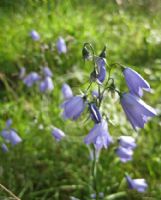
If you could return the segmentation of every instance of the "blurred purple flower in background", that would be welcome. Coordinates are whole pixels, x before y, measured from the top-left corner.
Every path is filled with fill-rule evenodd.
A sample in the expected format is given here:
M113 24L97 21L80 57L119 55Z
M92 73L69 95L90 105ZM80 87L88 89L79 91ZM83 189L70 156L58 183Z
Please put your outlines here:
M49 67L43 67L42 69L44 76L45 76L48 77L46 76L52 77L53 75L53 74Z
M38 73L34 72L32 72L26 76L23 80L24 84L28 86L29 87L30 87L35 83L40 80L40 75L39 77Z
M78 96L74 96L64 102L61 107L64 109L63 113L63 117L64 119L68 119L77 120L80 115L81 115L85 108L85 102L83 98L84 97Z
M136 130L137 126L139 128L143 128L145 123L147 123L149 117L152 117L156 115L156 111L153 108L146 104L146 103L136 96L131 94L132 93L124 93L121 97L121 104L125 113L127 118L131 124L134 129Z
M65 41L62 37L59 37L56 44L58 52L60 53L58 54L66 53L67 51L67 49Z
M1 146L3 152L5 153L9 151L9 150L6 144L4 142Z
M40 82L39 88L41 92L52 91L54 89L54 85L51 77L47 76L44 80Z
M132 69L130 68L125 68L123 71L124 76L128 87L130 92L131 93L140 97L144 96L143 95L143 89L149 92L151 91L150 86L146 80L144 80L142 76Z
M19 136L15 130L10 127L12 123L12 120L10 119L8 120L7 120L6 124L6 128L1 131L1 135L6 141L10 142L13 146L21 142L22 140Z
M112 138L109 133L108 131L108 127L107 123L104 119L100 122L102 123L96 124L94 125L94 129L93 127L87 136L86 136L84 140L85 144L89 145L89 144L93 143L94 144L95 148L99 150L103 148L103 147L106 148L110 145L111 142L112 144Z
M52 134L54 138L58 141L60 141L64 136L65 138L65 133L61 130L57 128L55 128L52 130Z
M35 41L39 41L40 40L40 36L37 31L33 30L30 32L30 34L31 38Z
M136 146L135 139L133 137L129 136L120 136L119 141L119 145L125 148L127 148L134 149Z
M68 84L64 83L62 86L62 93L65 101L66 100L70 98L73 97L73 93L72 90Z
M145 190L146 190L148 186L145 180L146 179L131 179L131 177L130 176L126 176L126 178L128 185L130 189L134 189L138 191L139 192L145 192Z
M116 150L116 153L119 157L121 161L125 163L126 162L132 160L133 153L132 149L128 148L125 148L120 146L120 148L119 146Z

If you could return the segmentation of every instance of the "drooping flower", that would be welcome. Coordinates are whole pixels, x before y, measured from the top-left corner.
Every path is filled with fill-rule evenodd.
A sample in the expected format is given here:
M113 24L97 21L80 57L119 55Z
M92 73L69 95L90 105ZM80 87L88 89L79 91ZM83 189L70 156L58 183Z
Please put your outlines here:
M6 144L4 142L1 146L3 152L5 153L9 151L9 150Z
M89 103L88 107L89 105L89 110L91 115L91 119L96 123L100 123L102 118L102 117L97 107L94 103Z
M22 140L19 135L18 135L14 129L7 129L9 130L5 129L3 131L2 129L1 135L5 140L9 142L13 145L15 145L21 142Z
M5 129L2 130L0 134L1 134L1 135L6 141L10 142L13 146L21 142L22 140L18 134L15 130L11 128L12 120L10 119L6 121L6 125Z
M40 80L40 75L39 77L38 73L34 72L32 72L26 76L23 80L24 84L28 86L29 87L30 87L34 84L39 80Z
M145 190L146 190L148 186L145 180L146 179L131 179L131 177L130 176L126 176L126 178L128 185L130 189L134 189L138 191L139 192L145 192Z
M106 77L106 59L105 58L97 57L96 59L96 63L98 70L98 74L96 76L98 83L102 84L104 81Z
M112 137L110 135L108 131L108 127L107 123L104 119L99 123L94 125L94 129L93 127L87 136L86 136L84 140L85 144L89 145L89 144L93 143L95 147L95 148L99 150L103 148L103 147L106 148L109 146L112 141Z
M54 138L58 141L60 141L64 136L65 138L65 133L61 130L57 128L55 128L52 130L52 134Z
M133 137L129 136L120 136L119 141L119 145L125 148L127 148L134 149L136 146L135 139Z
M81 115L85 108L85 101L83 97L79 96L74 96L64 102L61 107L64 109L63 114L64 119L68 119L77 120L80 115Z
M11 129L9 132L8 140L9 140L12 145L15 145L21 142L22 140L19 135L18 135L14 129Z
M42 71L43 69L43 71L44 76L48 77L46 76L52 77L53 75L53 74L49 67L43 67Z
M31 38L35 41L39 41L40 40L40 36L37 31L33 30L30 32L30 34Z
M149 83L139 74L137 72L130 68L125 68L123 71L124 76L126 81L126 83L129 89L130 93L131 93L140 97L144 96L143 95L143 90L145 90L149 92L151 91Z
M10 128L12 124L12 119L8 119L6 122L6 128Z
M51 77L47 76L44 80L40 82L39 88L41 92L52 91L54 89L54 85L52 80Z
M72 90L68 84L64 83L62 86L62 93L65 100L69 99L69 98L73 97L73 93Z
M138 128L143 128L145 123L147 123L148 119L148 118L152 117L156 115L156 111L151 107L148 105L138 97L129 93L124 93L123 95L122 93L121 99L120 101L127 118L131 124L134 129L136 130Z
M67 51L67 49L65 41L62 37L59 37L56 44L58 52L60 53L58 54L66 53Z
M125 163L126 162L132 160L133 153L132 149L128 148L125 148L120 146L120 148L119 146L116 150L116 153L119 157L121 161Z

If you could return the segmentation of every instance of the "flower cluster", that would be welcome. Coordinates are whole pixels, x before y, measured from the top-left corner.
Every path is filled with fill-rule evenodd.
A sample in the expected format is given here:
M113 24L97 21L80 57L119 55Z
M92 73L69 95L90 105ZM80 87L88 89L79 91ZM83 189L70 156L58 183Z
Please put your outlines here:
M67 52L67 48L66 43L63 37L59 37L56 42L56 47L59 54L66 54ZM32 30L29 34L33 41L37 42L41 40L40 34L35 30Z
M20 71L20 75L22 78L23 82L27 87L31 87L36 84L38 84L39 90L42 92L48 92L46 91L50 92L54 89L54 85L52 79L52 75L53 77L52 71L46 66L42 68L41 73L38 74L37 72L32 72L25 76L25 75L23 67ZM22 73L23 71L23 75L22 77Z
M12 122L11 118L10 120L9 118L6 122L6 126L0 133L1 137L3 137L6 143L10 143L13 147L14 146L20 143L21 141L22 143L22 140L20 136L18 134L16 130L11 128ZM3 151L5 152L9 151L9 150L6 144L4 143L3 142L2 147L1 145Z
M98 157L98 152L103 148L108 148L111 143L115 143L113 137L109 134L108 123L108 119L106 113L102 109L102 104L105 97L105 93L108 92L117 93L120 98L120 103L128 120L136 132L139 128L143 128L148 119L156 115L156 111L151 107L144 102L141 98L143 95L143 90L150 92L151 90L149 85L146 80L143 79L142 76L132 69L128 67L125 67L119 64L109 65L107 64L106 57L106 48L103 49L99 56L96 56L93 47L89 43L85 43L83 47L82 53L84 60L88 61L93 63L93 69L90 75L89 81L89 85L85 91L81 94L73 95L73 91L68 84L64 83L62 87L62 92L64 100L61 106L63 111L62 116L65 120L69 119L74 121L78 119L83 113L86 109L88 111L90 118L94 123L93 127L85 137L84 142L87 146L92 144L96 151ZM116 153L120 159L121 162L125 163L131 160L133 155L133 151L136 147L136 140L131 136L121 136L118 141L120 146L116 149ZM119 91L116 87L114 79L111 76L111 70L114 65L118 65L122 71L127 85L130 92L126 92ZM125 177L131 189L135 189L140 192L143 192L147 188L147 184L144 179L136 179L132 180L129 175ZM60 141L65 135L61 130L56 128L52 133L56 140ZM93 91L92 85L97 85L97 91L95 87ZM108 65L108 70L108 74L106 71L106 65ZM96 154L94 157L96 158Z

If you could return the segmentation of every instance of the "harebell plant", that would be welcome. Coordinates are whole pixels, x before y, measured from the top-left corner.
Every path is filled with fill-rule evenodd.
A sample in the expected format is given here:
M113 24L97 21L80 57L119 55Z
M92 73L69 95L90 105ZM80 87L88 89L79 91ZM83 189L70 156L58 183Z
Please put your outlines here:
M83 115L87 114L89 120L93 121L93 127L91 127L89 133L85 134L83 142L90 148L92 167L92 182L91 184L92 188L90 198L94 198L97 200L104 198L108 194L103 194L98 188L97 168L101 151L103 148L108 149L110 145L116 145L114 153L122 164L123 164L132 160L135 148L137 148L137 140L129 134L130 135L122 135L116 139L110 131L110 119L107 117L108 111L102 109L103 105L107 103L106 99L108 93L112 94L111 97L116 94L118 95L118 102L131 126L133 131L138 132L140 128L144 128L144 125L148 122L149 118L156 116L156 111L142 100L143 94L143 90L149 92L151 91L150 86L146 80L137 72L129 67L124 66L118 63L108 64L106 57L106 47L103 48L102 52L98 55L96 55L95 50L91 44L85 43L82 50L82 55L85 62L90 66L92 66L90 75L89 76L89 83L86 89L80 94L74 95L72 90L68 84L64 83L62 87L62 92L64 101L61 105L63 120L69 120L76 121ZM129 189L133 189L139 192L144 192L148 186L147 182L142 178L132 179L130 175L126 171L125 178ZM112 74L116 69L123 78L124 76L124 81L127 86L128 92L120 91L119 86L116 85L116 81ZM65 137L65 133L56 127L52 133L56 140L59 141ZM115 194L118 198L118 193Z

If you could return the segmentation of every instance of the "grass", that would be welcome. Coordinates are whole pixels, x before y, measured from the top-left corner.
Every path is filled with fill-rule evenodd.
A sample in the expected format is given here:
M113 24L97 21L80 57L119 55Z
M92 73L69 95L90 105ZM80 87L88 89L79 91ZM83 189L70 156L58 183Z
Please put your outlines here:
M145 95L145 100L160 112L161 106L160 96L161 88L160 83L161 79L160 67L161 59L160 55L161 49L159 1L139 1L135 3L131 1L119 6L113 1L70 1L50 1L42 3L38 2L17 0L12 4L8 1L4 1L0 8L1 27L0 34L0 75L1 81L0 86L1 90L0 94L1 98L0 104L1 110L0 115L1 119L0 126L2 130L7 118L13 118L13 126L21 135L23 142L15 147L7 154L0 152L1 161L0 168L0 178L2 183L20 198L26 200L68 200L71 195L84 200L88 198L91 192L89 179L90 165L88 150L83 143L81 135L86 135L93 124L86 123L82 131L82 121L74 123L70 122L64 123L60 116L61 97L60 93L61 85L65 80L73 86L75 93L79 92L79 86L86 80L91 67L81 60L81 50L83 43L87 41L92 43L99 53L106 43L108 51L107 58L109 63L118 62L133 67L145 77L153 88L153 93ZM119 163L114 153L114 145L108 150L103 150L98 171L99 183L99 191L107 193L106 195L124 191L128 192L128 200L139 199L159 200L161 195L160 172L161 161L159 156L161 152L160 121L160 114L158 117L149 122L145 129L141 130L137 148L135 152L133 161L124 165ZM25 66L28 72L32 70L39 70L40 65L44 62L39 48L39 44L35 44L29 37L29 33L33 28L40 33L43 43L53 46L53 52L45 52L45 58L54 74L55 90L50 96L40 95L35 87L32 91L23 85L17 76L19 67ZM115 137L124 134L134 134L122 113L118 102L116 105L111 100L112 106L106 106L116 126L109 125L110 133ZM134 178L144 177L149 185L148 191L144 194L128 191L124 178L124 171L129 171ZM59 127L73 138L69 140L65 140L60 143L56 143L51 136L51 125ZM66 56L59 56L54 46L57 39L61 34L66 40L69 51ZM117 82L123 91L125 87L122 77ZM0 199L9 199L6 193L1 190ZM116 199L125 200L125 196Z

